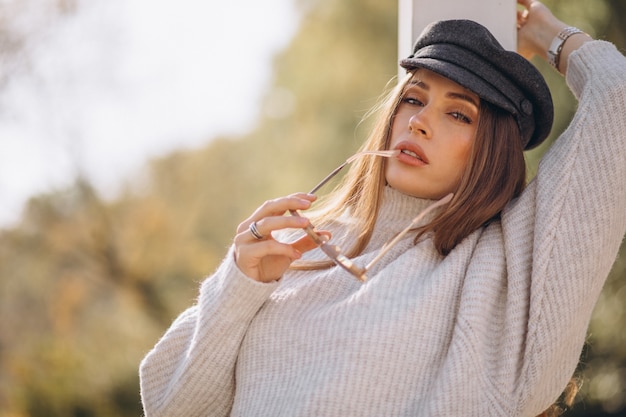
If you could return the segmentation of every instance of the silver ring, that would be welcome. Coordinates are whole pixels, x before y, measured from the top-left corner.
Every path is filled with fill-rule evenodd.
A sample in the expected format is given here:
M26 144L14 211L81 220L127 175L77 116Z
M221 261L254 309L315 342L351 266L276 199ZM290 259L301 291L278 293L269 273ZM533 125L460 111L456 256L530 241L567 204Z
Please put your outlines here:
M264 239L264 236L258 231L257 227L256 222L252 222L249 227L249 229L251 233L255 239L260 240Z

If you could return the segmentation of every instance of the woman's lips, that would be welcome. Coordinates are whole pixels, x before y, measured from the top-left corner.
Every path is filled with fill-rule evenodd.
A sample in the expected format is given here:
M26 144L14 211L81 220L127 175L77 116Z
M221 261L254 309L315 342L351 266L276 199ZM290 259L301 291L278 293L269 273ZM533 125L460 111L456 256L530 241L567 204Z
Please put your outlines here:
M398 143L394 149L399 150L400 154L396 158L401 162L409 165L418 166L423 166L428 164L429 162L422 148L418 145L412 142L404 141L399 143Z

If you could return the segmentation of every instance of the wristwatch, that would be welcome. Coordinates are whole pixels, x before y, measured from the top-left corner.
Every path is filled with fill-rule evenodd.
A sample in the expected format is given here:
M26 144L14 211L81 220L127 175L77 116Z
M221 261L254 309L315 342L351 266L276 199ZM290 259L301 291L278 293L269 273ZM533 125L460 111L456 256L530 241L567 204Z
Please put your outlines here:
M559 62L562 49L566 40L571 36L578 33L583 33L583 31L575 27L564 27L552 41L547 54L549 63L556 69L558 70Z

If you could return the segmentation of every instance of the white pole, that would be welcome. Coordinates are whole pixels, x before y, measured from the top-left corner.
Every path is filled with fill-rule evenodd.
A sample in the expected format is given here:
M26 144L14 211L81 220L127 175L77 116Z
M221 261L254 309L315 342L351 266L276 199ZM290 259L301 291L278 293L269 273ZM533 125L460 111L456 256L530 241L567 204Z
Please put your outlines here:
M411 54L415 40L426 26L433 21L447 19L470 19L482 24L489 29L503 46L509 50L516 50L516 0L399 0L398 44L400 60ZM404 75L404 69L399 73Z

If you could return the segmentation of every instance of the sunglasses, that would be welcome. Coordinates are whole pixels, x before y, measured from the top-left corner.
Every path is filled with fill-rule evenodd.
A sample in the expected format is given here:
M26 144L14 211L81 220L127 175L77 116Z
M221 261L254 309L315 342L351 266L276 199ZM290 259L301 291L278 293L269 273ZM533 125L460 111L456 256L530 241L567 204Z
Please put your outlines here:
M395 246L407 233L413 229L431 212L435 209L451 201L453 194L448 194L441 199L436 201L425 209L412 220L409 225L384 244L377 255L366 266L360 266L342 253L340 247L329 243L328 239L324 236L317 233L314 226L310 224L303 230L333 262L350 273L357 279L362 282L367 281L367 272ZM339 166L332 171L309 192L309 194L315 194L318 190L335 176L347 165L361 157L369 155L391 158L396 156L401 152L397 150L388 150L386 151L364 151L356 153ZM290 210L291 215L300 217L300 214L295 210Z

